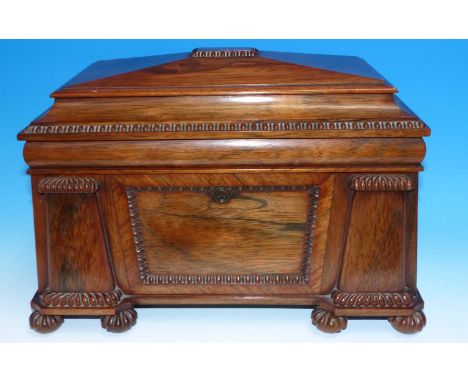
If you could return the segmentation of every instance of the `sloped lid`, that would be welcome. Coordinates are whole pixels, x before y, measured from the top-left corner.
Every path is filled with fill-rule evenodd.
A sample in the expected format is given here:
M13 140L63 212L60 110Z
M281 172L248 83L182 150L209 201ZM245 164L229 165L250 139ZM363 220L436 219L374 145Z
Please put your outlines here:
M155 96L176 95L218 95L241 94L317 94L340 93L393 93L397 90L391 85L363 60L357 57L259 51L253 48L231 48L213 49L205 48L186 53L164 55L136 58L99 61L91 65L52 94L53 98L80 97Z
M363 60L357 57L259 51L252 48L234 48L208 49L204 48L185 53L96 62L52 94L55 99L53 106L37 118L18 135L19 139L31 141L89 140L221 139L242 138L404 137L417 137L429 135L430 131L424 123L394 95L398 91Z

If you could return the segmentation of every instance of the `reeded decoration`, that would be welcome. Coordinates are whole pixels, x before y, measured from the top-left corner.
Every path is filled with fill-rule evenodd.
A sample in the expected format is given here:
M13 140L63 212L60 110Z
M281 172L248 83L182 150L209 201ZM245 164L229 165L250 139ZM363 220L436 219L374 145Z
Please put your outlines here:
M332 313L328 311L320 309L321 308L317 308L313 310L311 318L312 318L312 323L320 330L326 333L337 333L347 328L347 319L344 317L336 316Z
M106 315L101 317L101 326L108 331L118 333L124 332L128 330L135 325L138 316L136 311L133 309L126 309L119 312L113 315Z
M410 177L406 176L395 176L381 175L369 176L365 175L363 176L356 176L352 178L351 185L351 189L357 191L410 191L414 189L414 185L413 181Z
M59 177L50 177L44 178L40 181L39 186L39 192L42 193L94 193L98 191L99 185L97 181L93 178L79 177L66 177L63 176Z
M413 334L419 332L423 329L426 324L426 317L422 311L416 311L413 315L407 316L402 316L390 317L389 321L394 329L402 333L407 334Z
M45 315L35 310L30 316L29 320L31 329L32 329L40 333L49 333L54 331L58 329L62 324L64 320L62 316L56 315Z
M134 306L316 306L311 320L318 329L331 334L346 329L348 317L388 317L396 330L410 334L424 327L423 302L416 285L417 262L418 176L427 149L423 138L430 135L430 128L396 96L397 88L359 57L262 51L255 48L200 48L181 53L99 61L89 66L51 94L55 103L20 132L17 139L26 141L23 154L32 182L38 280L39 287L32 300L31 328L43 333L57 329L65 316L101 317L102 328L119 333L132 327L138 318Z

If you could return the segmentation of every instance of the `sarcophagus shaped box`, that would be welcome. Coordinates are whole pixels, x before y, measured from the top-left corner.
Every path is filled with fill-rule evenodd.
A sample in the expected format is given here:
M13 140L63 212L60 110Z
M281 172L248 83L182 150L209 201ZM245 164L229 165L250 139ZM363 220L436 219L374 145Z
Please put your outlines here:
M394 94L397 90L360 58L271 52L237 49L197 49L189 53L96 62L52 94L56 103L20 133L18 138L26 141L24 156L32 179L39 286L32 302L31 327L41 332L54 331L66 316L101 316L102 326L110 331L124 331L136 323L136 306L161 304L292 305L314 308L311 321L322 331L335 332L344 329L350 316L387 317L396 329L407 334L418 331L424 326L423 303L416 286L416 252L418 175L425 152L423 138L431 132Z

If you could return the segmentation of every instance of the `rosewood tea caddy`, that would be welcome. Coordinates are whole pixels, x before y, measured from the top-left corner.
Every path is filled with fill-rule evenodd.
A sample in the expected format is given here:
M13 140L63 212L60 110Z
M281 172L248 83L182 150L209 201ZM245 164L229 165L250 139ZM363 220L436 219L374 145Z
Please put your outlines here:
M345 329L349 317L387 318L395 329L403 333L419 332L424 326L423 302L416 286L418 176L425 153L424 138L431 130L395 96L396 89L358 57L313 55L259 51L253 48L218 49L196 49L190 53L104 61L93 64L52 94L54 105L22 131L18 137L26 142L23 154L31 175L37 257L38 289L32 300L31 328L43 333L56 330L67 316L97 316L106 330L121 333L134 325L138 316L135 307L147 305L184 305L297 306L313 308L312 323L322 331L332 333Z

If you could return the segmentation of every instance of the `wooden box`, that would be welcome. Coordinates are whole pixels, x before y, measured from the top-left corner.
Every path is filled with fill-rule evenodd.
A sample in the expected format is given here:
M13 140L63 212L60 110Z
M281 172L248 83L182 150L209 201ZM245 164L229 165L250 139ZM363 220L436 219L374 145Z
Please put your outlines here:
M346 327L348 317L386 317L397 331L414 334L425 326L422 300L416 287L417 213L418 173L426 150L422 137L430 134L430 129L395 96L396 90L361 58L270 52L239 48L231 49L196 49L190 53L96 62L52 94L55 104L18 135L25 143L24 154L32 181L39 286L32 302L31 328L46 333L59 327L65 316L100 316L103 328L115 332L128 330L138 318L134 307L149 305L268 305L314 307L311 322L324 332L338 332Z

